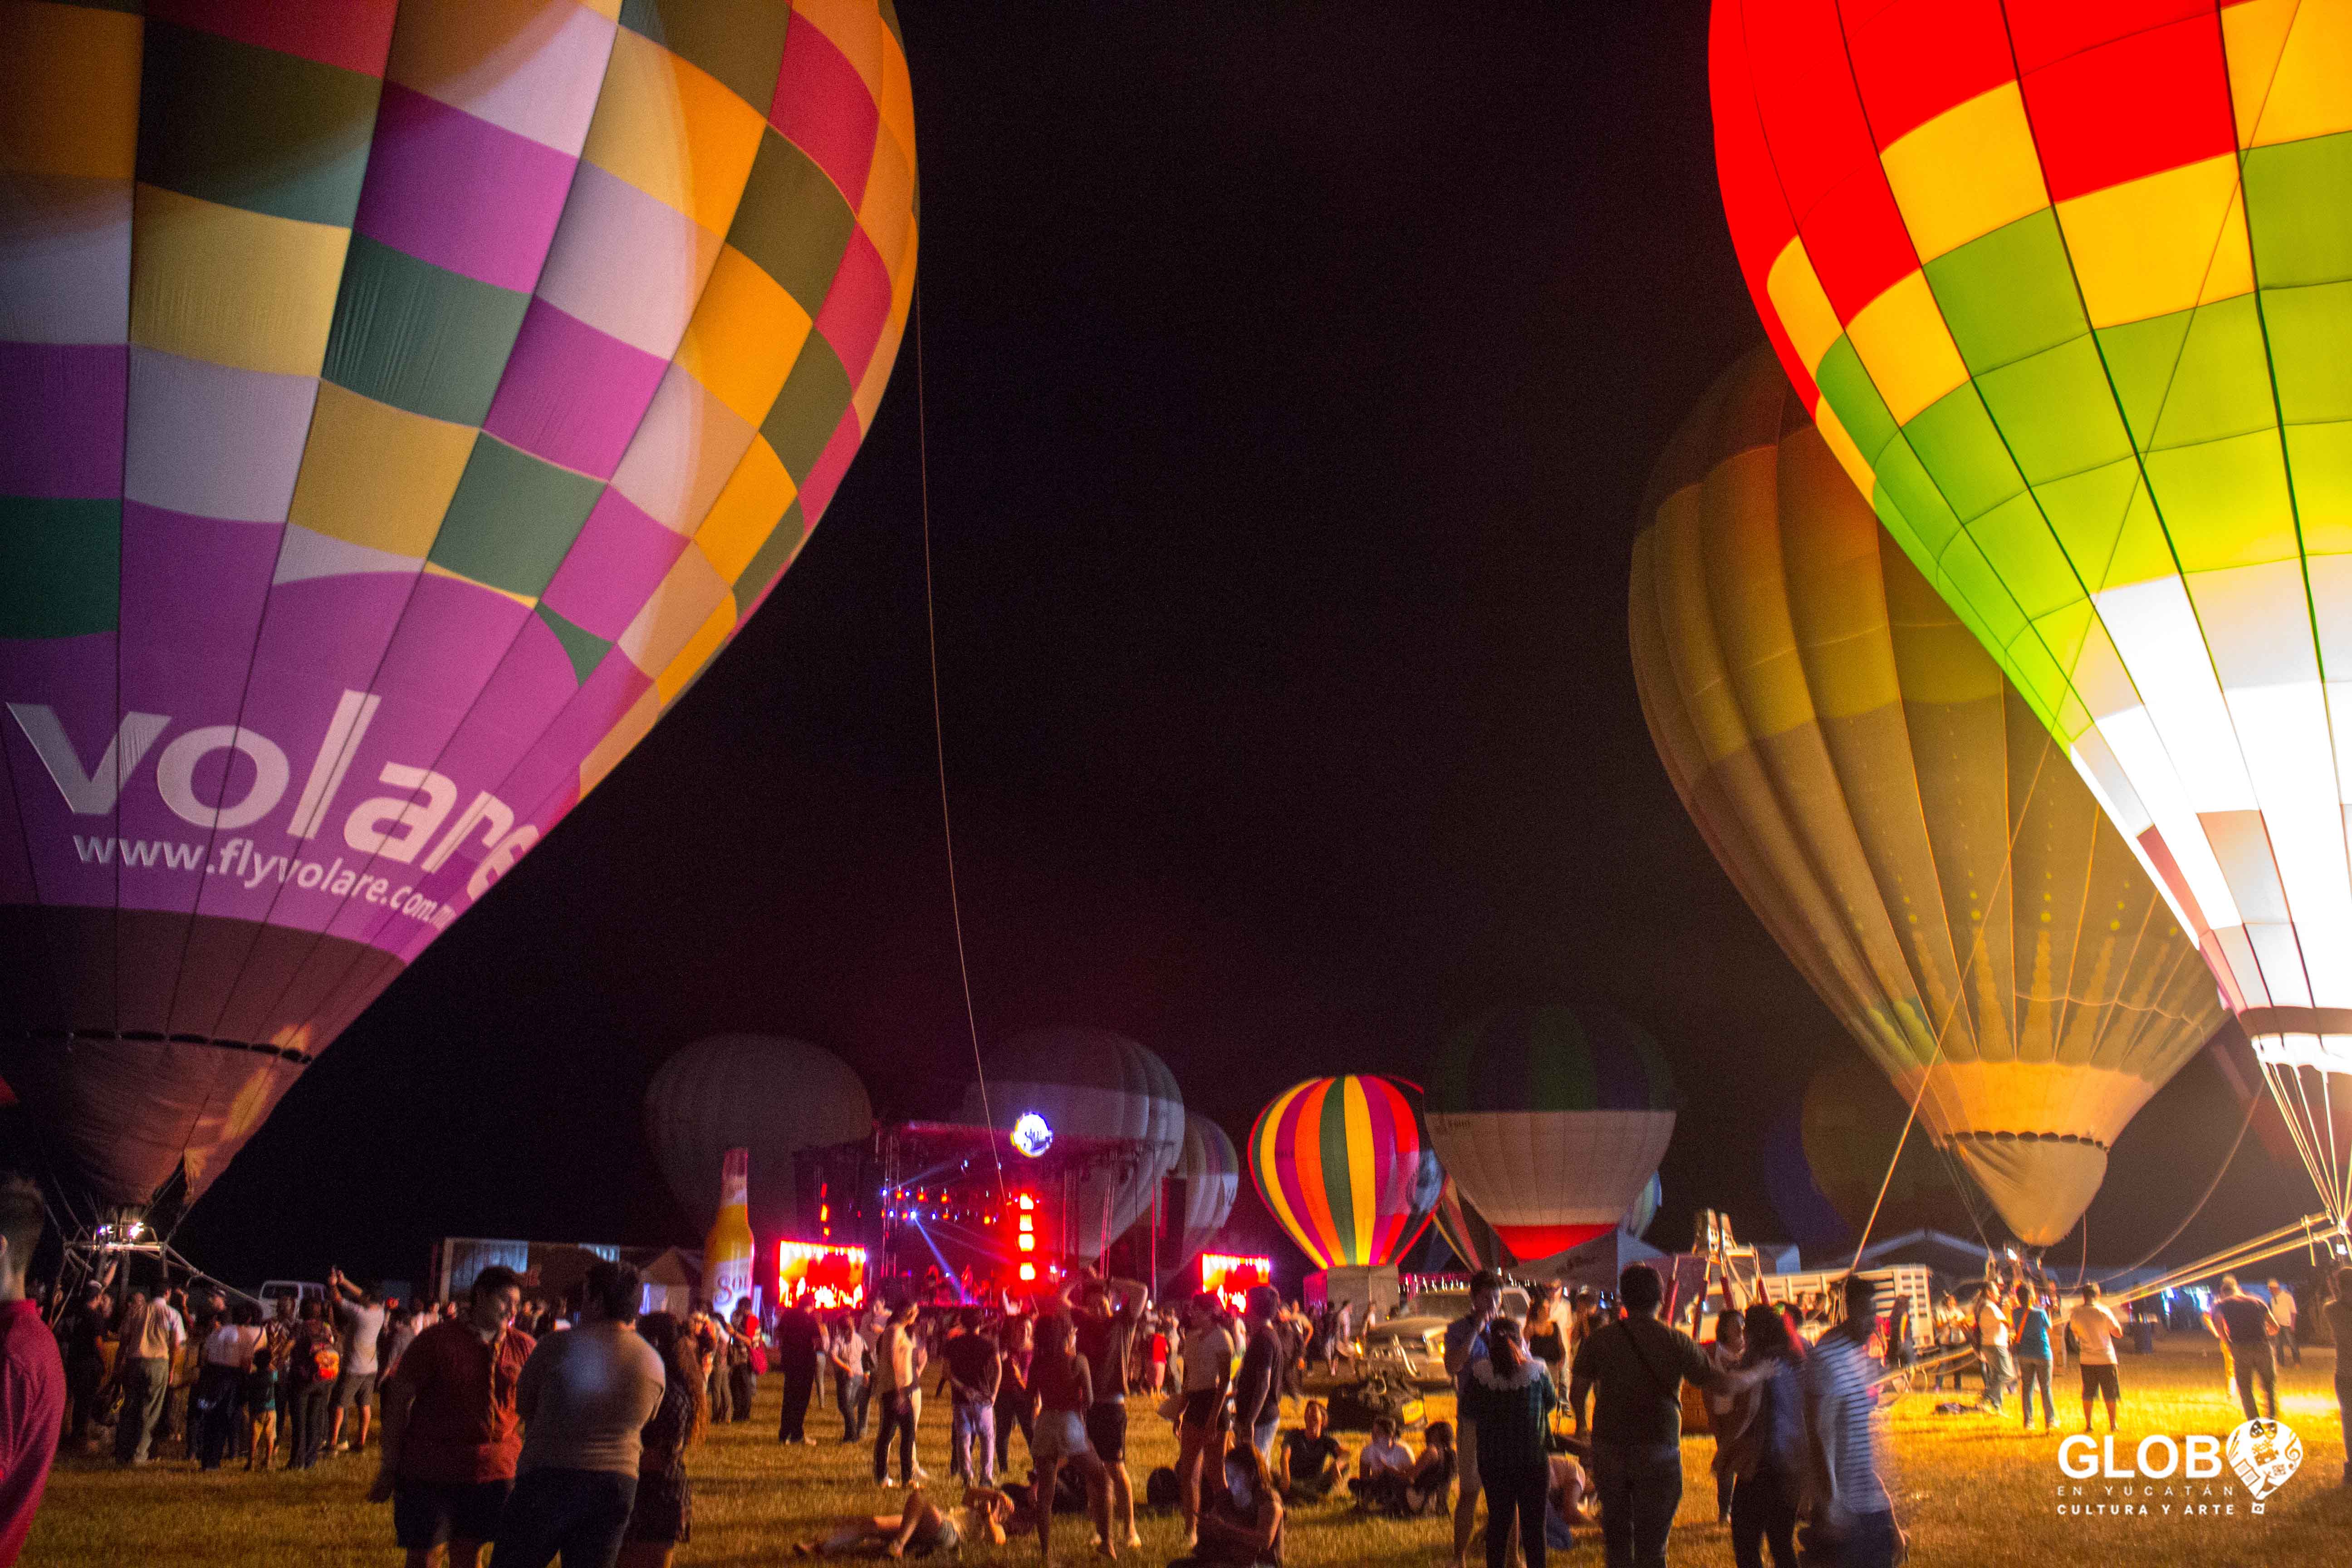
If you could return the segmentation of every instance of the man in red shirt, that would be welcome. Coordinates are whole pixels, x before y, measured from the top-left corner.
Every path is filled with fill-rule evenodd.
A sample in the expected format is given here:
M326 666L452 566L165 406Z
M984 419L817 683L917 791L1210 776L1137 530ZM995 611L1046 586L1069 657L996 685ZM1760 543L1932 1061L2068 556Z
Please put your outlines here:
M536 1342L512 1326L521 1300L521 1280L512 1269L491 1265L476 1277L467 1313L425 1329L407 1348L382 1393L383 1424L380 1473L369 1494L371 1501L393 1500L396 1542L405 1551L408 1568L430 1568L446 1541L448 1568L475 1568L483 1545L496 1537L501 1512L513 1486L522 1441L515 1395L520 1373Z
M13 1174L0 1181L0 1568L16 1564L40 1503L59 1436L65 1404L64 1370L55 1339L26 1296L25 1273L44 1228L44 1209L37 1187Z

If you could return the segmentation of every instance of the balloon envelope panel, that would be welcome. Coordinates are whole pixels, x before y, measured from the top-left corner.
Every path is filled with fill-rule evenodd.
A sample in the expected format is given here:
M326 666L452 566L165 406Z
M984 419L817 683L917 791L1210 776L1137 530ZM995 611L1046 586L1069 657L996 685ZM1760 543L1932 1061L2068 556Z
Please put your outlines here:
M824 511L876 410L911 297L916 236L911 98L895 19L877 3L590 5L341 0L317 6L16 7L0 60L8 184L0 193L0 951L14 980L0 1005L0 1059L37 1117L58 1121L78 1183L113 1201L141 1201L177 1166L198 1192L304 1064L613 768L742 625ZM196 1114L139 1111L141 1079ZM110 1047L68 1061L68 1040Z
M1178 1247L1171 1271L1179 1271L1208 1246L1229 1216L1238 1194L1240 1155L1220 1124L1196 1112L1187 1112L1182 1150L1171 1175L1185 1182L1183 1206L1176 1226Z
M797 1040L767 1036L727 1035L698 1040L666 1060L647 1087L644 1103L645 1130L670 1189L698 1233L709 1227L719 1207L725 1152L738 1147L750 1151L748 1214L755 1235L762 1243L802 1236L793 1158L795 1151L852 1142L870 1133L874 1117L866 1088L853 1069L829 1051Z
M1636 540L1630 608L1636 684L1663 762L1717 858L1798 968L1907 1099L1927 1079L1922 1120L1977 1174L2021 1240L2043 1246L2069 1230L2094 1192L2113 1138L2221 1021L2212 984L2171 909L2020 694L1886 534L1840 468L1771 358L1759 349L1719 378L1661 458Z
M1518 1261L1533 1262L1608 1232L1630 1212L1662 1161L1675 1124L1672 1077L1657 1044L1627 1020L1603 1008L1548 1005L1499 1010L1459 1031L1441 1052L1431 1087L1430 1132L1445 1170Z
M2200 950L2293 1116L2316 1134L2305 1105L2352 1063L2352 879L2343 814L2352 780L2340 751L2340 676L2352 658L2352 412L2340 373L2352 355L2352 68L2341 7L2252 3L2176 8L1903 5L1842 24L1825 0L1717 0L1710 68L1720 182L1741 267L1784 365L1837 456L1895 537L2061 743ZM2339 1154L2314 1169L2333 1204L2351 1173Z
M1370 1074L1306 1080L1281 1093L1261 1111L1247 1140L1251 1174L1269 1209L1318 1268L1382 1266L1395 1263L1419 1238L1437 1201L1444 1178L1424 1129L1417 1090L1400 1081Z
M1465 1268L1474 1271L1484 1269L1500 1270L1510 1267L1515 1260L1492 1226L1462 1193L1458 1184L1450 1174L1444 1176L1440 1195L1433 1215L1433 1224Z
M1083 1027L1053 1027L1025 1032L990 1055L986 1082L969 1085L959 1110L960 1122L1009 1129L1024 1113L1038 1113L1056 1135L1141 1143L1146 1156L1130 1169L1097 1171L1080 1183L1075 1231L1082 1256L1093 1258L1150 1210L1154 1195L1182 1153L1187 1119L1180 1087L1164 1061L1139 1043L1109 1031Z

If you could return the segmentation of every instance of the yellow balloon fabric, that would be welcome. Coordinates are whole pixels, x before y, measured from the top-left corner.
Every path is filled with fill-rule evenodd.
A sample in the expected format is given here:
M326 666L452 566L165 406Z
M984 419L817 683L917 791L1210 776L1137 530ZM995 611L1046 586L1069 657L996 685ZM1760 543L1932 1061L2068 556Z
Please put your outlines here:
M2113 1138L2221 1023L2223 1008L2196 949L2033 711L1894 543L1823 442L1769 353L1759 348L1718 379L1662 458L1641 516L1631 591L1632 650L1642 702L1662 760L1717 858L1793 962L1906 1098L1929 1076L1920 1116L1929 1135L1955 1149L2021 1241L2047 1246L2070 1230L2099 1186Z

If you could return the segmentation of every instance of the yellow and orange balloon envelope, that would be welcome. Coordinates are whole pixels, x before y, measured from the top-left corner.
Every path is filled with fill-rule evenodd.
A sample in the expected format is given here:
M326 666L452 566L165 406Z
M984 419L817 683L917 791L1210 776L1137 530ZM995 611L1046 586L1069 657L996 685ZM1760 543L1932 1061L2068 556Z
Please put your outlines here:
M2352 11L2335 0L2022 0L1855 6L1831 0L1715 0L1710 74L1722 196L1742 270L1785 368L1828 442L1894 537L2054 735L2200 949L2252 1042L2333 1214L2352 1208L2352 1148L2335 1138L2325 1107L2352 1088L2352 875L2344 811L2352 795L2346 671L2352 671Z
M1907 1099L1927 1079L1920 1113L1928 1136L1953 1147L2021 1241L2044 1246L2069 1231L2104 1178L2108 1147L2135 1112L2200 1046L2223 1016L2208 974L2158 889L2015 689L1890 540L1841 469L1771 356L1759 348L1721 376L1670 445L1654 475L1635 543L1630 611L1636 683L1662 761L1717 858L1797 967Z
M1308 1079L1283 1091L1260 1112L1246 1141L1250 1174L1269 1210L1318 1268L1382 1266L1396 1264L1427 1227L1443 1177L1427 1138L1417 1089L1398 1080L1370 1074Z

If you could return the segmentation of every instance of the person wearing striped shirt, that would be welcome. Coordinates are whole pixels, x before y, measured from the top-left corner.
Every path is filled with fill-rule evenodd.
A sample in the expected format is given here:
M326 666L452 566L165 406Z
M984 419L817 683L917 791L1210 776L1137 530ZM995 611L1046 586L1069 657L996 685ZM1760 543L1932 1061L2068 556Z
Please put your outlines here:
M1877 1319L1879 1290L1876 1282L1850 1275L1844 1284L1845 1321L1822 1337L1804 1363L1803 1383L1808 1447L1812 1466L1813 1536L1829 1549L1822 1554L1841 1568L1893 1568L1900 1539L1884 1475L1876 1384L1882 1369L1868 1347Z

